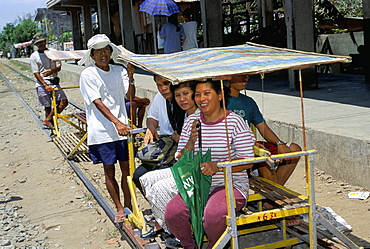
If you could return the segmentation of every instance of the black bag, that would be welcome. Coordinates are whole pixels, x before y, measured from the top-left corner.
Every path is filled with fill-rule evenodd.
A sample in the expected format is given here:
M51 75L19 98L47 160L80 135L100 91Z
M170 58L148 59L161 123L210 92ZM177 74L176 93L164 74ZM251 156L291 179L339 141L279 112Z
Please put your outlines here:
M58 85L60 82L60 78L59 77L55 77L52 81L51 79L51 83L55 85Z
M150 143L145 146L140 147L137 152L137 157L141 160L143 164L144 164L153 168L150 169L155 170L161 166L166 165L172 166L175 162L175 158L174 156L177 149L177 143L169 136L160 136L160 139L154 143Z

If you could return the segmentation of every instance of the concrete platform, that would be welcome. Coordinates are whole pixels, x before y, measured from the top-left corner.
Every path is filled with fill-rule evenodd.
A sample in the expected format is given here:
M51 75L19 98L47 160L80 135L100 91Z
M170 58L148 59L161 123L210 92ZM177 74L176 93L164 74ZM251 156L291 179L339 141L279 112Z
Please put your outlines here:
M319 89L303 91L304 119L306 130L307 149L315 149L319 151L315 158L315 167L325 171L340 180L370 189L370 183L368 179L370 172L370 84L365 83L363 75L320 74L318 81ZM293 141L303 146L301 103L298 91L291 91L287 80L275 77L271 74L266 74L263 84L258 75L251 77L248 86L247 94L255 99L270 126L283 141ZM137 96L152 99L157 91L152 75L141 70L137 70L135 74L135 80L137 87ZM62 82L68 82L73 85L78 85L80 72L85 68L69 63L63 63L60 75ZM29 64L29 57L15 60Z

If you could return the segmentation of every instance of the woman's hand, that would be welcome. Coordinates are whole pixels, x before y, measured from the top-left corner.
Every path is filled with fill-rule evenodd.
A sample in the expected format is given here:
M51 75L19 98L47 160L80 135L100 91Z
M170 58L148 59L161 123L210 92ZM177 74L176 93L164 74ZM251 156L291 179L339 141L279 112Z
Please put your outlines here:
M171 136L171 137L174 141L178 143L180 138L180 136L177 132L176 130Z
M127 71L129 79L130 84L131 83L134 82L134 78L133 76L135 71L135 67L130 63L128 63L127 66Z
M211 176L213 175L219 171L217 166L217 162L203 162L205 163L201 163L200 165L201 171L202 169L202 174L206 175L207 176Z
M291 151L289 147L285 144L281 144L277 146L278 152L278 154L290 153Z
M197 118L196 121L195 119L192 125L191 132L191 134L189 140L190 141L194 144L195 144L195 143L198 139L198 134L199 128L197 128L197 124L200 122Z
M257 143L256 141L255 146L265 150L268 151L268 149L261 143Z
M144 146L145 146L149 143L154 143L154 138L152 133L150 129L148 129L147 128L146 133L144 137Z

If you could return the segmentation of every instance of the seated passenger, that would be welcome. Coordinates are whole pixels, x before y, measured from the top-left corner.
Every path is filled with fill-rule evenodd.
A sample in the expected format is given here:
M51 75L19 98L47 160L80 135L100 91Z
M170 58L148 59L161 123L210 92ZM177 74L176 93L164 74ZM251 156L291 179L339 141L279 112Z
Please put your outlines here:
M144 139L144 145L149 143L154 143L154 141L159 139L159 135L157 131L158 126L159 128L160 135L170 135L175 142L177 143L179 139L179 135L181 132L181 130L185 113L177 104L170 89L171 82L159 76L154 75L154 77L159 93L157 93L152 102L149 109L147 116L147 130ZM153 170L151 166L145 164L141 164L135 171L133 176L133 180L137 188L143 193L139 179L143 175L149 171ZM156 169L161 169L166 168L173 165L162 165Z
M208 248L212 248L226 228L225 219L227 212L225 193L224 178L223 172L220 173L216 163L229 160L229 155L228 150L230 150L231 159L246 159L254 157L253 148L255 139L246 122L238 115L228 110L226 119L228 130L226 134L225 119L225 113L222 107L222 98L221 85L219 81L207 81L197 83L195 90L195 101L201 112L190 116L185 123L181 135L178 147L179 157L183 154L185 149L196 153L199 149L197 123L201 122L201 128L202 146L204 153L211 147L211 161L200 164L203 174L208 176L212 175L212 181L209 198L204 210L203 223L204 229L209 241ZM178 193L167 205L165 212L165 221L171 233L179 239L184 249L192 249L196 248L196 244L194 240L191 228L189 209L182 198ZM234 191L236 202L236 211L240 210L247 202L249 187L247 171L233 172ZM253 165L245 165L244 169L251 167Z
M143 239L152 239L163 227L169 233L164 221L164 212L167 204L178 192L177 186L172 176L170 168L159 170L151 171L140 177L140 181L146 198L149 202L151 206L152 213L156 221L155 227L146 234L141 235ZM186 112L184 117L186 121L188 116L199 111L197 108L193 99L193 91L191 86L195 84L195 82L186 82L175 85L171 85L171 91L174 96L177 103Z
M147 98L140 98L135 96L135 97L131 102L128 100L126 100L126 110L133 124L138 128L142 128L143 119L145 114L145 110L148 105L150 104L150 100ZM132 105L132 107L129 106ZM132 114L131 112L132 110Z
M255 101L250 97L239 93L241 90L245 89L248 79L248 75L233 75L229 81L230 97L228 100L227 109L231 110L240 116L250 124L254 125L262 136L267 141L257 141L256 145L264 149L269 151L273 154L279 154L302 151L301 150L300 146L294 143L286 143L280 140L276 134L272 131L266 123ZM269 166L267 163L261 163L255 164L254 169L257 169L260 176L277 183L281 185L284 185L293 172L300 158L299 156L295 158L285 159L280 162L276 171ZM295 216L287 217L287 225L295 225L300 222L299 218ZM267 202L263 202L266 209L271 209L274 207Z
M239 93L241 90L245 89L248 79L248 75L233 75L229 81L230 95L227 105L227 109L232 111L239 115L250 124L252 124L257 128L259 132L266 141L267 142L257 142L256 146L260 146L265 149L270 150L274 154L280 154L301 151L301 147L294 143L288 143L281 141L278 137L269 127L266 123L255 101L250 97ZM301 157L285 159L279 165L276 171L275 171L265 163L257 164L259 175L263 177L279 184L284 185L293 172L300 158Z

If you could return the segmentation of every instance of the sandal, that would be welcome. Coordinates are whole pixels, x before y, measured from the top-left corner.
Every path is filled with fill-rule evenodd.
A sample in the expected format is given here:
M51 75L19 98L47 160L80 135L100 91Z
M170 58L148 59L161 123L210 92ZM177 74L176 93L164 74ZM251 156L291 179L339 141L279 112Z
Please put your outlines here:
M115 216L114 223L121 223L125 221L126 217L126 215L118 215L118 214Z
M295 226L300 224L300 217L298 215L295 215L291 216L285 217L287 227L288 226Z

